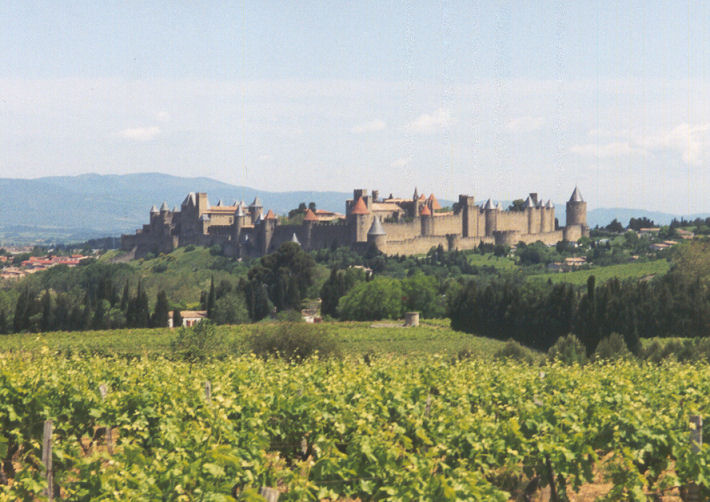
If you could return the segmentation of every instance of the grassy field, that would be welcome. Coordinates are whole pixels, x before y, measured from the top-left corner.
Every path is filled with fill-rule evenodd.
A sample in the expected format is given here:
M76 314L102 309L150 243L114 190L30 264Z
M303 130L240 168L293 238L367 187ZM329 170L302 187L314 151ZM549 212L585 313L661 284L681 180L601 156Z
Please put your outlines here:
M484 254L473 253L468 255L469 263L474 266L481 267L492 267L498 270L506 270L511 271L516 269L519 267L512 258L506 257L498 257L490 253Z
M361 354L367 352L386 354L434 354L455 355L464 350L481 357L490 357L503 346L504 342L452 330L448 325L448 320L422 321L422 326L415 328L392 327L393 322L381 323L359 322L330 322L312 326L312 329L327 329L337 338L342 351L348 354ZM19 334L0 336L0 351L36 351L46 347L50 350L107 354L157 355L170 353L170 343L178 331L165 328L155 329L133 329L75 332L59 332L43 334ZM225 342L220 349L221 354L240 352L240 343L249 333L275 323L258 323L232 326L218 326L217 330Z
M578 285L584 285L590 275L594 275L598 283L603 282L615 277L620 279L637 278L665 274L670 268L670 263L664 259L645 262L638 262L600 267L594 267L590 269L559 273L553 273L537 274L529 276L529 280L536 280L545 281L550 280L554 283L562 282L566 282Z

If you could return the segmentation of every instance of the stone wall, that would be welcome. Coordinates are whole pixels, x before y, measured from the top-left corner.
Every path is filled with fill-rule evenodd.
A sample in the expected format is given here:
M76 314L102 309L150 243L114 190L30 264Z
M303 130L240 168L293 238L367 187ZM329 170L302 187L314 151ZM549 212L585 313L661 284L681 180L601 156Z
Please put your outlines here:
M433 218L433 235L440 236L450 234L462 234L462 220L461 215L457 214L437 215L435 214Z
M420 235L421 231L421 227L420 218L418 217L409 222L395 223L383 223L382 226L387 235L388 240L396 241L405 239L409 239Z

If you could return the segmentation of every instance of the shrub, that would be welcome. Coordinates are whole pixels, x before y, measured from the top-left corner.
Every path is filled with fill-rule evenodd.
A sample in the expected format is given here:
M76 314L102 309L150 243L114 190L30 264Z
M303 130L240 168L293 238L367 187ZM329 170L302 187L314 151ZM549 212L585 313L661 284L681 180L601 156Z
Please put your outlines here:
M275 318L279 321L293 323L304 322L301 313L297 310L291 309L281 311L276 314Z
M504 347L495 353L494 357L497 359L510 359L531 364L535 362L535 358L532 351L512 339L507 341Z
M629 351L623 336L617 332L612 332L609 336L602 339L597 345L594 356L598 360L612 360L629 357L631 354Z
M171 350L175 356L190 362L190 370L193 363L204 361L221 346L222 342L218 337L216 332L215 325L209 320L204 320L191 327L181 327L176 336L171 342Z
M565 364L584 364L587 360L585 347L579 339L575 335L570 333L566 336L560 337L548 351L548 358L552 361L559 361Z
M247 308L242 294L227 294L216 300L213 315L214 321L218 324L236 324L249 322L249 317Z
M271 356L285 359L291 361L301 361L317 354L320 357L339 356L339 349L336 339L320 326L303 323L283 323L276 325L262 326L247 337L246 343L248 348L255 354L264 358Z

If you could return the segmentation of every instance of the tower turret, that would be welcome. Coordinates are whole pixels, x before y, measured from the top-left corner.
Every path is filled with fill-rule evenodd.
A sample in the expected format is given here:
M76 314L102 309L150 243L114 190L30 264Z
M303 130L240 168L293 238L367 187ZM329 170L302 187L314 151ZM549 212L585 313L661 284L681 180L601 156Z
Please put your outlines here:
M576 185L575 188L569 200L566 204L566 226L577 225L587 226L587 205L583 198L581 192Z
M352 242L366 242L368 229L367 225L370 213L362 196L360 196L353 205L349 213L348 218L351 229Z
M370 245L374 245L380 252L385 252L386 242L386 233L383 228L380 221L379 217L375 216L372 224L368 232L367 237L367 241Z

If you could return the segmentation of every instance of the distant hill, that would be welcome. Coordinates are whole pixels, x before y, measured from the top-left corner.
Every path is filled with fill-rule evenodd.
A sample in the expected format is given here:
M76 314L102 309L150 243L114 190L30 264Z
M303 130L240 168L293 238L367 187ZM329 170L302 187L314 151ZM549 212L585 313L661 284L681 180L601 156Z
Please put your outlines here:
M633 217L637 218L642 217L646 217L652 220L658 225L669 225L674 218L680 219L682 217L691 220L697 218L707 218L710 213L700 213L688 215L680 215L640 209L614 208L599 208L588 211L588 222L591 227L598 225L605 226L615 218L624 226L628 225L629 219Z
M235 199L243 200L248 204L258 195L265 206L283 214L303 202L315 201L319 208L344 212L344 200L352 194L340 192L295 191L287 192L269 192L225 183L205 177L187 178L157 173L102 175L93 174L25 179L0 178L0 242L25 243L76 241L131 232L148 221L148 213L151 206L166 201L170 207L179 206L189 191L207 192L211 203L216 204L219 199L230 205Z
M179 206L188 192L195 191L207 192L211 203L216 204L220 198L229 205L236 199L249 203L258 195L266 207L283 214L303 202L315 201L319 208L343 212L345 201L352 193L307 191L271 192L229 184L205 177L189 178L156 173L104 175L93 174L25 179L0 178L0 243L72 242L133 232L148 220L148 212L151 206L166 201L170 207ZM614 217L626 226L630 217L646 216L660 224L668 224L676 215L637 209L597 208L589 211L588 220L591 226L608 224ZM556 215L562 226L565 220L565 204L556 204ZM452 201L440 200L442 205L450 205Z

